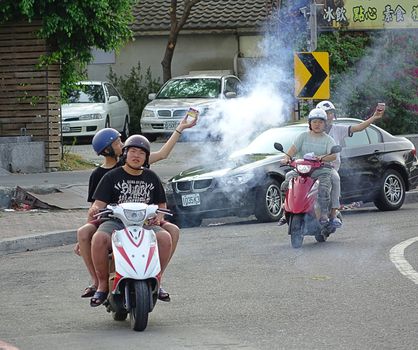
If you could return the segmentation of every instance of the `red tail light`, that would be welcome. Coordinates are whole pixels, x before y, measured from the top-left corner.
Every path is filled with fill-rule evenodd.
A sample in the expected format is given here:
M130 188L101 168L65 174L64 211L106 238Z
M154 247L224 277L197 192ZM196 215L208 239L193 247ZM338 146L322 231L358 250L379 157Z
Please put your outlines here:
M416 154L416 150L414 147L411 151L411 153L415 158Z

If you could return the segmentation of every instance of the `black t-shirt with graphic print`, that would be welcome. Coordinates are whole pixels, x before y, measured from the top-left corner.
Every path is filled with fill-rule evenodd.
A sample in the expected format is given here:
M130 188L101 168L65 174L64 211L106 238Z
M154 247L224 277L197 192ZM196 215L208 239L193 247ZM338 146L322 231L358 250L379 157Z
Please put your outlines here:
M148 204L158 204L166 202L165 192L162 184L159 178L152 170L144 169L141 175L136 175L136 176L128 174L121 166L106 173L99 183L93 196L93 200L99 200L107 203L140 202Z
M117 164L114 167L110 168L97 167L91 174L89 178L88 192L88 196L87 201L91 203L94 202L93 196L98 184L104 175L111 170L112 170L121 165L123 165L120 160L119 160Z

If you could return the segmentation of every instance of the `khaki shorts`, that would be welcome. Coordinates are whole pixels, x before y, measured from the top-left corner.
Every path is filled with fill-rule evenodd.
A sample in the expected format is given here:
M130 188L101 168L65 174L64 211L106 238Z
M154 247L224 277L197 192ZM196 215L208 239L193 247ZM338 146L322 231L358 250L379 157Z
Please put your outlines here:
M113 220L109 220L100 224L97 231L104 232L110 235L112 235L113 231L120 230L124 228L124 226L121 222ZM163 230L160 226L155 225L151 226L145 226L144 224L144 228L148 229L152 229L156 233Z

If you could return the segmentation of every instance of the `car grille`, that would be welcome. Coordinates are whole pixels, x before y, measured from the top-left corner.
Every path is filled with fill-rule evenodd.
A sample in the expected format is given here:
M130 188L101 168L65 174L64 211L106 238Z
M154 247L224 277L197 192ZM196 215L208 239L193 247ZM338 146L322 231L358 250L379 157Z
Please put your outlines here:
M203 179L205 180L186 181L180 182L176 182L175 184L175 188L176 192L182 192L199 191L203 191L211 187L212 183L212 179Z
M188 110L186 109L169 110L165 110L161 109L163 110L158 110L157 113L158 117L163 118L181 118L185 116Z

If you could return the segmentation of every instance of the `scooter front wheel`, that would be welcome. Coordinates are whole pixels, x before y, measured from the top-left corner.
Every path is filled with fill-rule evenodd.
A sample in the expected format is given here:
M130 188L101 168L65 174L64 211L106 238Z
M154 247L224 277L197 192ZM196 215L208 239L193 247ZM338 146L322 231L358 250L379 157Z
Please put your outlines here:
M289 233L291 237L291 244L293 248L300 248L302 245L304 237L303 235L303 231L304 215L302 214L295 214L297 215L292 215L290 216L289 229Z
M134 294L132 302L132 306L130 314L130 320L131 328L136 331L143 331L147 326L148 321L148 317L150 310L150 288L147 282L142 280L133 282L134 290Z

